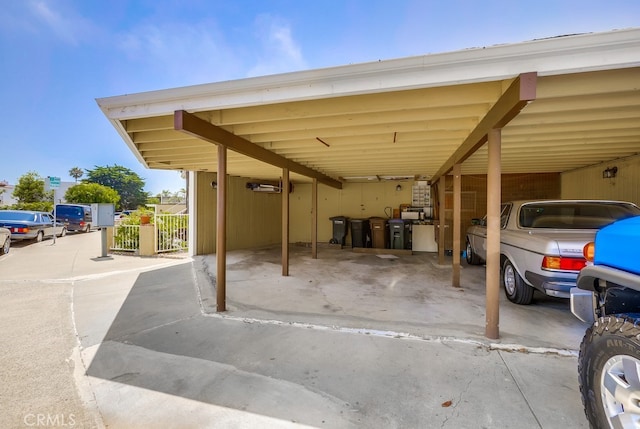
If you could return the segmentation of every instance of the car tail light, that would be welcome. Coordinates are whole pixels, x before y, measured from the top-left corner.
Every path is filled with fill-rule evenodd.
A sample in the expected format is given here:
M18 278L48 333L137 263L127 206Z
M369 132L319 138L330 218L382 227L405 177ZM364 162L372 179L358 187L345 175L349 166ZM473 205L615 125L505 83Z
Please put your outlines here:
M11 228L11 232L14 233L26 233L30 230L28 228L24 227L13 227L15 228Z
M570 258L564 257L544 256L542 263L542 269L557 270L563 270L578 271L582 269L586 264L586 260L582 258Z
M586 260L590 262L593 262L595 253L595 243L593 242L589 242L584 246L583 250L583 254Z
M81 221L80 224L81 227L84 227L85 226L85 222L83 221Z

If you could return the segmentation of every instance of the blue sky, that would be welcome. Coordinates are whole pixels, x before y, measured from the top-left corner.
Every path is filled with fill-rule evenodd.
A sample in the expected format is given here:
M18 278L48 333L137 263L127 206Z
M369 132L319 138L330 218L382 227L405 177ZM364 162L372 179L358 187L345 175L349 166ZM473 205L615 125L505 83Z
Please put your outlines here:
M640 0L539 0L534 2L451 0L273 0L0 0L0 116L4 124L0 129L0 179L15 184L19 177L29 171L70 180L68 170L76 166L84 169L117 164L132 169L147 181L145 190L155 194L163 190L177 191L185 186L178 173L149 170L139 163L98 108L95 98L255 76L465 49L577 33L596 32L640 26Z

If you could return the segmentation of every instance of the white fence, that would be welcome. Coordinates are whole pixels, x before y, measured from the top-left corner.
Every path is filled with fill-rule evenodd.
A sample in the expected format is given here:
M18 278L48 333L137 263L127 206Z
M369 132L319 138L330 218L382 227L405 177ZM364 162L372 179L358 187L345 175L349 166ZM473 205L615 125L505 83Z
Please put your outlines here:
M154 223L156 230L155 238L156 242L155 248L158 253L182 251L188 251L188 214L156 214Z
M118 225L113 228L113 243L110 250L123 251L138 251L140 246L140 236L139 225Z
M188 215L184 214L155 214L152 224L154 229L153 236L154 243L151 243L151 234L143 234L143 240L150 240L143 242L144 254L149 255L154 249L156 253L179 252L187 251L189 246L188 239ZM113 241L110 249L114 251L139 252L141 248L140 237L140 225L128 225L125 223L119 223L114 226L113 231ZM153 250L149 247L153 245Z

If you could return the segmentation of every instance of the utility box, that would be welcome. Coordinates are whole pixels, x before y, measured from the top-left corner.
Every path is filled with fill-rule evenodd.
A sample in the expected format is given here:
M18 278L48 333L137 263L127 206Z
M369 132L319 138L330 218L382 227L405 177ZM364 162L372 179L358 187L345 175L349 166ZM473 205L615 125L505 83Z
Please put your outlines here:
M348 228L348 218L343 216L335 216L330 218L333 224L333 236L329 243L335 244L339 244L344 246Z
M390 248L395 249L411 249L410 231L411 223L402 219L392 219L388 221L390 236Z
M110 203L101 203L97 204L91 204L92 213L93 225L97 227L113 227L115 220L115 213L114 204Z
M371 247L371 234L370 227L368 219L350 219L351 229L351 236L352 248L357 247L362 248L366 248Z
M372 248L389 248L389 231L387 223L387 219L378 217L373 217L369 219L372 241Z

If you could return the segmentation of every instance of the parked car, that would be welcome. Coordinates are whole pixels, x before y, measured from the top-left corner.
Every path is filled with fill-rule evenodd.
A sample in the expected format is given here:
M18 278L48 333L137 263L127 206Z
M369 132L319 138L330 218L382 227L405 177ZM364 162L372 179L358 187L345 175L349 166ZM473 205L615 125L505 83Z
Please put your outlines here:
M91 206L78 204L57 204L55 208L55 214L57 221L66 224L68 231L75 231L90 232L92 223L93 223Z
M0 255L7 254L10 250L11 236L11 232L9 229L5 228L0 228Z
M48 212L9 210L0 210L0 226L11 230L11 240L26 240L33 239L38 242L42 241L45 237L53 237L54 233L54 223L53 218ZM64 224L57 224L55 227L55 235L61 237L66 235L67 229Z
M540 200L536 201L517 201L505 203L501 207L501 227L500 248L501 284L508 299L512 302L525 305L532 303L534 290L556 297L569 298L571 288L575 286L578 273L585 265L586 261L582 254L584 245L593 240L597 230L617 220L640 215L640 208L629 202L594 200ZM486 259L486 238L487 234L486 216L483 220L468 229L466 239L466 259L469 264L482 264Z
M593 242L585 246L584 255L594 264L585 266L577 278L577 286L571 290L571 310L579 319L592 324L587 330L581 344L578 365L580 390L586 415L591 427L636 428L640 417L639 401L640 397L640 264L638 258L637 246L640 241L640 216L619 221L598 231Z

